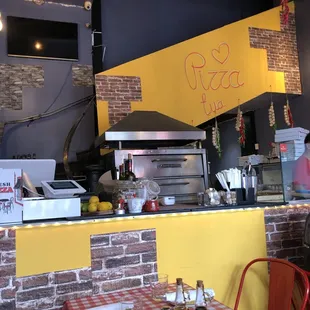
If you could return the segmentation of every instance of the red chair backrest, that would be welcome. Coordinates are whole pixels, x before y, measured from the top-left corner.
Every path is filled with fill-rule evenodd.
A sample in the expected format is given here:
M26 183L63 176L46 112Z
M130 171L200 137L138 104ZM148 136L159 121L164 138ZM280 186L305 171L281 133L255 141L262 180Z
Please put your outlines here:
M269 291L268 310L306 310L309 292L309 282L306 273L301 269L295 265L285 260L270 258L260 258L252 261L246 266L242 274L234 310L238 310L240 300L246 274L250 267L254 264L260 262L266 262L270 264L269 281Z

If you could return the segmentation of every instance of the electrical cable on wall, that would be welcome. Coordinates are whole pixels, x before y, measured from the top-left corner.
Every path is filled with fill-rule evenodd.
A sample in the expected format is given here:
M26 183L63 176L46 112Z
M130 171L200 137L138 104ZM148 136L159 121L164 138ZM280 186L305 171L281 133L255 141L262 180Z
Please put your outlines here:
M62 112L68 109L72 108L81 104L89 100L94 96L92 95L86 97L71 103L63 107L57 109L53 111L41 114L34 115L32 116L17 120L9 121L5 122L4 125L10 125L19 123L30 122L44 118L46 118Z
M69 156L68 156L71 143L73 137L77 129L84 118L89 108L94 104L96 96L93 96L86 106L85 107L81 115L76 121L73 125L68 134L64 144L63 155L63 162L66 175L68 179L72 179L73 177L70 167L69 162Z
M72 71L72 62L70 66L70 67L63 83L57 95L53 101L49 106L43 113L43 114L48 112L53 106L55 104L62 93L63 90ZM33 119L32 122L31 120L27 126L28 128L34 121Z

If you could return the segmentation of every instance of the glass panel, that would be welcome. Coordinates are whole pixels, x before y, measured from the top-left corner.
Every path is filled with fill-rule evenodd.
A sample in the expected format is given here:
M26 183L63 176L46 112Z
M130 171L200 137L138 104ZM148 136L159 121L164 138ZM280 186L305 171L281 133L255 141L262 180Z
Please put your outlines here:
M283 186L285 198L285 201L288 202L295 200L303 200L310 199L310 160L305 153L305 145L303 141L291 141L289 142L281 143L280 146L281 163L282 169Z

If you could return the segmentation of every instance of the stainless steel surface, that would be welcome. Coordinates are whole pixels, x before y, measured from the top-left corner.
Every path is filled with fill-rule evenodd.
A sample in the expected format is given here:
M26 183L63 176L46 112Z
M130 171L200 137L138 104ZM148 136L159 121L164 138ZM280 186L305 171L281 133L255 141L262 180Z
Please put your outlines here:
M161 189L160 195L158 196L178 196L183 195L192 194L204 191L205 190L204 181L202 177L196 177L198 178L170 179L160 180L156 180L156 181L159 185Z
M206 149L161 149L159 150L116 150L106 155L111 158L106 160L111 163L111 167L117 167L122 164L124 159L127 158L129 153L133 155L133 171L138 178L146 178L151 179L157 182L161 189L160 196L175 196L177 202L197 202L197 193L205 190L208 186L208 175L206 161Z
M201 155L183 155L155 155L135 156L134 169L137 177L151 177L155 179L158 178L173 176L188 176L203 175L203 164L202 160Z
M257 193L257 187L258 185L257 180L257 176L243 176L242 179L242 187L245 189L246 193L246 199L248 199L248 192L249 188L254 188L254 192L255 198L256 201Z
M171 141L171 145L176 140L191 142L189 141L198 141L206 139L206 132L193 126L189 125L155 111L134 111L122 120L110 128L102 135L96 138L95 143L95 148L108 142L131 141L143 141L147 142L152 141Z
M203 176L206 189L208 186L208 177L206 159L206 149L161 149L159 150L116 150L111 154L114 158L116 168L117 167L122 164L124 159L127 158L129 153L133 155L133 171L138 178L150 178L155 180L165 178L174 177Z
M205 132L199 129L200 132L194 131L137 131L131 131L133 132L128 131L116 132L117 131L111 132L107 131L105 134L105 141L126 141L143 140L147 141L148 140L196 140L201 139L203 140Z
M125 210L123 209L118 209L114 210L114 213L118 215L122 215L125 214Z

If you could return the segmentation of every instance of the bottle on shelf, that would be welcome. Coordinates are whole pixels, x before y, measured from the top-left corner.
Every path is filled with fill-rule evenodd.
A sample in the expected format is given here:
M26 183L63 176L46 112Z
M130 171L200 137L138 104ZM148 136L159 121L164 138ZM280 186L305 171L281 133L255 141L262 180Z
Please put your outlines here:
M125 173L125 179L129 181L136 181L136 177L132 170L132 154L128 154L127 167L127 169Z
M205 310L207 309L207 305L204 290L204 285L202 280L197 280L196 291L195 309L196 310Z
M183 279L181 278L177 278L176 281L176 290L175 305L175 309L183 309L183 308L185 305L185 298L183 284Z
M125 180L125 173L124 164L121 164L119 167L119 180Z

